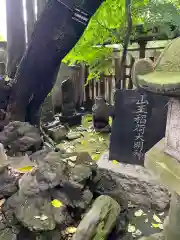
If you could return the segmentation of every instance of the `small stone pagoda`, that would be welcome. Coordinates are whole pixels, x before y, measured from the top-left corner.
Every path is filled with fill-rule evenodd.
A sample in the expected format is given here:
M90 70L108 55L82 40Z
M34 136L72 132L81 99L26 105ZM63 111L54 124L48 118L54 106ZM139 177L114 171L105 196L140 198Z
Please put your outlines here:
M148 237L141 238L141 240L180 240L180 226L179 228L180 220L180 38L176 38L168 45L160 56L155 64L151 63L149 60L143 59L139 60L134 66L134 82L138 88L158 94L165 95L170 97L168 108L168 112L166 130L165 138L163 139L147 152L145 158L145 167L155 175L159 181L168 187L172 197L170 206L169 215L166 219L162 233L153 235Z

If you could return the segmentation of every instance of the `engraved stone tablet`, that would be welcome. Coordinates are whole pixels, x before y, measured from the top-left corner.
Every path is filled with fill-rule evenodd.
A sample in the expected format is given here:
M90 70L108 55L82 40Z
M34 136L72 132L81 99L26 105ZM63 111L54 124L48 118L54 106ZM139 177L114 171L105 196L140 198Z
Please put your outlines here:
M172 98L169 103L168 106L168 112L166 129L165 140L165 153L166 153L180 161L180 100L178 99Z

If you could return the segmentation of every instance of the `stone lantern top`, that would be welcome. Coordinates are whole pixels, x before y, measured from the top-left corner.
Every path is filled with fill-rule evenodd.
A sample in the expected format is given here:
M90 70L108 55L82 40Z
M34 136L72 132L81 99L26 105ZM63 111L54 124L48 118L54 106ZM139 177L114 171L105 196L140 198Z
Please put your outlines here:
M163 95L174 97L179 97L180 95L180 37L178 37L170 42L166 48L164 50L157 60L155 64L149 60L143 59L137 61L134 66L134 77L133 75L134 84L141 88L142 88L148 91Z

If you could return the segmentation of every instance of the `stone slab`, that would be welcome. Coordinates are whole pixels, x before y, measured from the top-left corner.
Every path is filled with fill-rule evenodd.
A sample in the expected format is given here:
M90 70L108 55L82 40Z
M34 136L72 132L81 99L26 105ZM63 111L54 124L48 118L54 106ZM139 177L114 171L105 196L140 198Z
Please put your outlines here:
M157 180L161 182L163 185L167 186L169 190L173 191L180 195L180 164L176 159L164 152L165 145L165 141L164 138L147 152L145 156L145 166L149 171L153 173Z

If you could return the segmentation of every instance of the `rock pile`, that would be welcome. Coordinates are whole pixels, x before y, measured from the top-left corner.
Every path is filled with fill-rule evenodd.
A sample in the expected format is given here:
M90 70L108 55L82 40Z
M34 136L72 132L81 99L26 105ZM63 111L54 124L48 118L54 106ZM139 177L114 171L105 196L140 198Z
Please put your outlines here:
M156 183L145 169L130 165L118 165L110 166L106 158L101 159L96 163L87 152L74 153L58 152L51 151L50 148L42 148L43 141L38 130L27 123L13 122L4 128L0 135L0 239L6 240L66 240L70 239L77 240L89 240L112 239L109 235L113 230L113 239L122 239L122 235L127 227L128 221L128 200L137 205L162 210L168 208L169 202L169 194L167 189ZM53 123L50 129L57 128L58 124ZM3 146L3 144L7 150L7 156ZM65 131L66 137L70 135Z
M89 211L80 225L77 229L76 233L73 237L74 240L84 239L85 231L90 236L94 234L98 236L102 234L108 236L116 224L116 220L120 213L120 205L110 197L106 196L101 196L98 198L95 187L98 180L97 171L97 166L93 161L89 161L90 156L84 153L71 156L64 155L59 152L50 152L42 159L36 159L36 166L33 170L22 175L15 171L9 171L10 167L4 164L0 171L0 188L1 192L0 197L3 201L0 213L0 239L10 240L17 239L37 240L46 239L68 239L67 229L71 227L76 227L83 217L86 212ZM92 228L88 229L86 223L90 215ZM20 238L26 234L26 238ZM92 238L88 237L87 240ZM91 209L92 202L93 205Z

